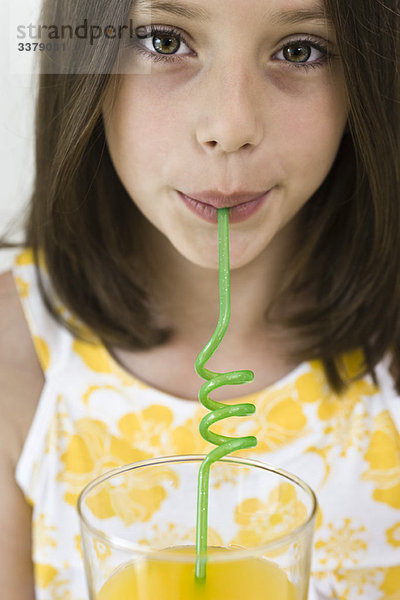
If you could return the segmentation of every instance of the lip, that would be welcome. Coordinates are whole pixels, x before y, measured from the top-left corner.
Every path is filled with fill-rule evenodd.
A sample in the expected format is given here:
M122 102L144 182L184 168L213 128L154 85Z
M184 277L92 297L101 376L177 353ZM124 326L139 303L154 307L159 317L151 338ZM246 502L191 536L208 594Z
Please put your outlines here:
M210 223L218 223L218 215L217 210L220 208L229 208L229 221L231 224L245 221L255 214L261 207L264 203L271 190L260 192L238 192L228 195L224 195L218 192L210 191L187 195L182 192L178 192L181 198L187 207L201 218Z
M259 191L239 191L229 194L225 194L219 191L210 190L193 194L191 193L187 194L187 197L212 206L215 208L234 207L240 204L243 204L261 197L267 192L265 190Z

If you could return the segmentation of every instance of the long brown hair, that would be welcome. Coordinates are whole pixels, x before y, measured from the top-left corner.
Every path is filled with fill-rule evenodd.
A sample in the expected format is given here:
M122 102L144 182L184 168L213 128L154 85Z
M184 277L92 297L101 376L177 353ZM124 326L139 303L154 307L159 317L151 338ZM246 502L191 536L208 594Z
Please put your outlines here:
M346 79L350 106L349 124L333 168L321 187L304 208L303 242L292 266L286 292L313 299L294 307L285 321L301 333L302 347L298 352L298 358L321 358L331 387L340 392L347 381L339 359L343 354L356 348L363 349L366 360L364 372L374 373L374 366L389 349L399 350L400 271L399 82L399 8L397 0L325 0L326 10L335 27ZM114 79L110 73L119 49L104 39L95 44L86 44L84 63L102 67L88 74L71 74L71 65L41 73L37 109L36 180L26 230L26 245L33 249L37 263L42 254L57 297L104 343L132 349L149 347L162 343L169 334L158 327L151 297L139 283L135 229L138 221L138 211L117 177L107 150L101 112L103 99ZM44 20L56 17L63 22L78 22L84 18L109 22L125 22L132 1L84 0L74 3L49 0L44 3ZM63 321L43 284L42 293L47 305L57 319ZM75 329L69 320L65 326Z
M374 377L374 367L388 350L393 351L398 366L399 358L400 224L400 111L399 76L400 2L396 0L325 0L326 10L334 26L345 75L350 107L348 128L331 172L320 189L304 208L307 229L302 235L308 240L300 249L289 278L292 294L313 291L314 303L288 318L287 323L303 332L303 348L298 354L303 357L314 356L322 359L331 385L337 391L343 388L347 378L340 361L341 355L357 348L362 349L365 362L358 375L369 371Z

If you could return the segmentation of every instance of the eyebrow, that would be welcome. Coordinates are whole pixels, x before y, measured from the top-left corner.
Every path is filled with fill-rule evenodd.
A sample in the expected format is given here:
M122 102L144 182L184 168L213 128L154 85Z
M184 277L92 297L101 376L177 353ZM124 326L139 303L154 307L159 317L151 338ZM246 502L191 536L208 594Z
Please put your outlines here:
M209 12L202 8L189 3L171 2L160 0L136 0L133 8L136 9L148 10L152 12L162 12L185 17L188 19L196 19L200 21L208 21L212 18Z
M294 24L301 23L309 21L314 21L331 22L326 12L323 7L317 6L318 7L307 9L299 9L280 12L275 13L270 21L274 24Z
M204 22L211 20L211 14L205 9L187 2L182 3L178 1L174 1L170 2L162 0L136 0L133 9L146 10L153 12L172 14L178 16L182 16L188 19L193 19ZM266 13L265 17L274 25L289 25L312 21L322 22L326 23L330 21L326 12L319 3L315 7L304 9L295 9L284 11L277 11L272 14Z

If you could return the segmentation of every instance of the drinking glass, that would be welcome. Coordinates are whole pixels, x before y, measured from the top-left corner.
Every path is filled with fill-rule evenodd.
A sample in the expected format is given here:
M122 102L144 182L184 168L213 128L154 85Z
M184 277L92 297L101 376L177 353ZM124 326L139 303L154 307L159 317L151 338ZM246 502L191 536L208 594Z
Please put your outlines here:
M213 464L210 471L207 555L205 559L205 578L196 578L195 564L197 488L198 471L204 456L190 455L158 458L136 463L112 470L90 483L81 493L78 504L81 526L84 561L91 600L219 600L223 598L230 600L306 600L309 580L313 530L317 506L315 495L309 486L297 477L281 469L250 459L228 456Z

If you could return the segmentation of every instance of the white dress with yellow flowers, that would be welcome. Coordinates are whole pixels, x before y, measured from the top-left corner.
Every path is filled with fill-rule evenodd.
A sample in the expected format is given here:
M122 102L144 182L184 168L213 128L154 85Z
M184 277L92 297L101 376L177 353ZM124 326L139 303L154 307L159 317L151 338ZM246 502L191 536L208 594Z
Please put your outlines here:
M24 311L45 376L45 384L33 422L17 467L16 478L33 510L33 558L35 570L37 600L87 600L88 596L82 562L76 502L80 491L86 483L112 467L156 456L208 452L211 447L199 437L198 424L205 411L197 402L180 399L148 386L122 369L101 344L88 344L77 340L47 313L37 288L31 254L25 251L16 258L14 273ZM246 454L295 473L309 483L316 492L320 508L316 528L310 599L371 600L400 599L400 403L385 361L377 369L379 389L367 377L355 382L341 398L330 393L319 362L303 363L276 384L246 398L257 406L256 415L248 417L246 434L252 433L258 437L258 446ZM227 435L236 435L237 420L229 419L220 424L220 431ZM348 369L355 368L360 357L355 354L348 359ZM166 545L174 545L173 535Z

